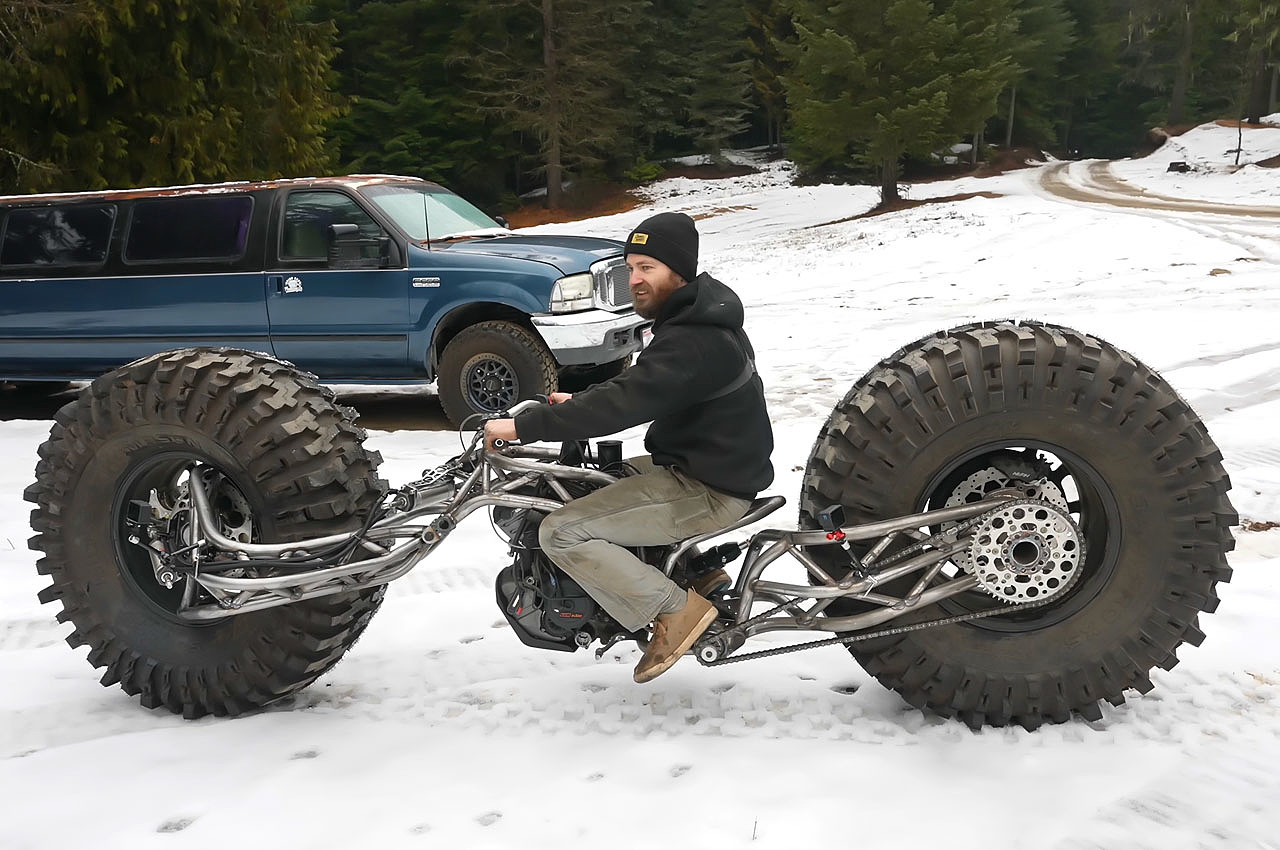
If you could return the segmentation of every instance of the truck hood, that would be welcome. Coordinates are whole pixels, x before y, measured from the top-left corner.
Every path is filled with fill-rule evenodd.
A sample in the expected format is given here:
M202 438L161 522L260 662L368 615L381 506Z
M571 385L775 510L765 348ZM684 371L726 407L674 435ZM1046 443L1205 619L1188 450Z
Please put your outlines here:
M484 254L530 260L553 265L564 275L586 272L592 263L607 258L622 255L623 242L615 240L589 237L521 235L466 238L455 242L432 243L431 250L457 254Z

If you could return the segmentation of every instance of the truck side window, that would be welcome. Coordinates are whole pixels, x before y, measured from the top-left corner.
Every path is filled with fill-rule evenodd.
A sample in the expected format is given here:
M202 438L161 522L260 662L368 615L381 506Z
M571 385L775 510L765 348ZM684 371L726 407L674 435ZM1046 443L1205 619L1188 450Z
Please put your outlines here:
M343 193L326 191L291 192L285 207L280 253L283 260L325 261L337 266L365 265L378 262L383 229L352 199ZM336 247L331 225L356 225L357 231L353 236L340 238ZM338 247L336 255L330 250Z
M219 261L232 260L244 256L253 208L253 199L246 195L202 195L140 200L135 203L132 213L124 253L124 261L132 263L202 260Z
M99 266L105 261L116 214L115 205L78 205L71 206L12 209L4 222L3 239L0 243L0 267L33 267Z

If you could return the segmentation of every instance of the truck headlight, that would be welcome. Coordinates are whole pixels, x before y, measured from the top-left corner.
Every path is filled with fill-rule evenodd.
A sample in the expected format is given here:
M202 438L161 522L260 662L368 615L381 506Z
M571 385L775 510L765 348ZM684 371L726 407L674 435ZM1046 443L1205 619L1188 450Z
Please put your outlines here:
M550 312L557 313L576 311L591 308L594 300L594 287L592 275L588 273L567 276L560 279L554 284L549 305Z

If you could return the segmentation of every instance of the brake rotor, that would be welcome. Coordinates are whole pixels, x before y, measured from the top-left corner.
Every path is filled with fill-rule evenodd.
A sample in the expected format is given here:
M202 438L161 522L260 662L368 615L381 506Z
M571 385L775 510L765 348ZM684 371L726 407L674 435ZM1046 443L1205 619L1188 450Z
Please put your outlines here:
M1066 512L1068 508L1067 498L1059 486L1046 476L1028 478L1037 471L1033 463L1009 460L1003 464L1009 472L1023 473L1016 479L1007 472L992 466L975 471L957 484L944 503L944 507L955 507L979 501L995 492L1003 490L1014 490L1028 499L1043 500ZM967 572L972 572L968 550L955 554L952 559L958 567Z
M1017 500L994 510L974 532L972 542L966 553L967 571L976 578L981 589L995 598L1011 604L1045 601L1066 591L1078 578L1084 553L1084 544L1079 529L1065 509L1038 500Z
M1067 499L1061 488L1047 477L1041 477L1030 480L1016 480L993 466L976 471L959 483L945 501L944 507L954 507L978 501L993 492L1012 488L1016 489L1029 499L1039 499L1050 503L1065 511L1068 507Z

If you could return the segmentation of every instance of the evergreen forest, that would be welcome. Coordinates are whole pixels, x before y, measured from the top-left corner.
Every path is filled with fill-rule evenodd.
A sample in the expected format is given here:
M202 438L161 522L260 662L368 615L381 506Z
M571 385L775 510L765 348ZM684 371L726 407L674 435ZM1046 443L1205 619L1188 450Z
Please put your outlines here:
M701 152L718 162L727 148L770 145L794 160L809 178L876 182L891 199L903 167L962 141L973 143L972 158L997 147L1032 146L1065 157L1131 155L1150 130L1230 116L1255 121L1276 110L1280 70L1280 0L309 0L0 0L0 194L101 189L335 173L397 173L439 181L494 213L512 209L530 190L544 190L548 207L569 205L595 185L640 184L661 174L666 159Z

